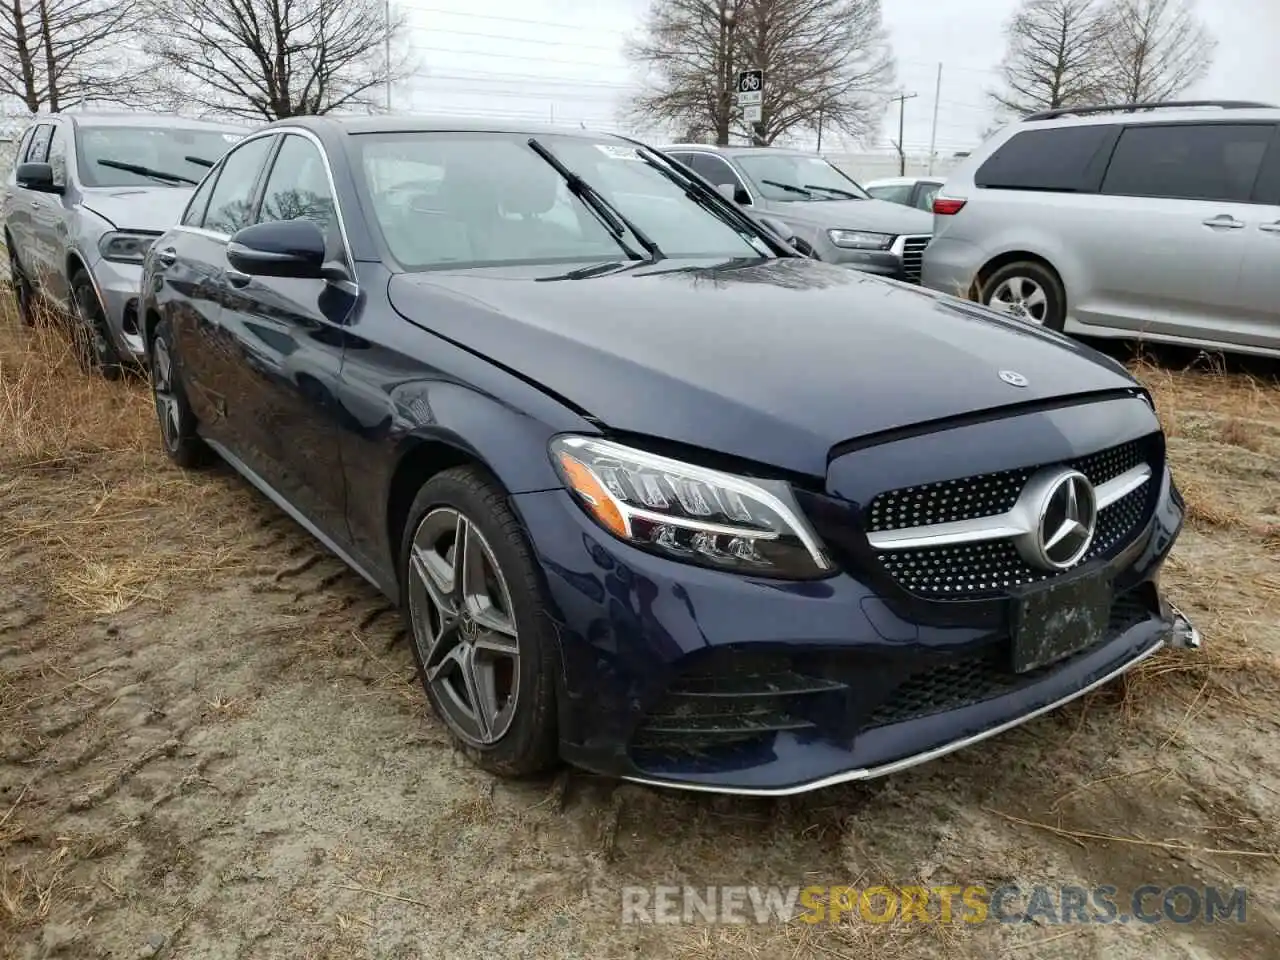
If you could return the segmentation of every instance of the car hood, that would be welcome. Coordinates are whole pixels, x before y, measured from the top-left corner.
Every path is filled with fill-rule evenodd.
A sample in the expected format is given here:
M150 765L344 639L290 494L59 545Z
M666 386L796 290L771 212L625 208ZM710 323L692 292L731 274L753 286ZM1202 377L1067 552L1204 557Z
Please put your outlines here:
M517 373L601 422L607 428L683 443L815 476L825 474L829 449L843 441L937 419L1068 395L1136 387L1121 365L1065 338L942 295L806 258L719 263L669 260L584 276L560 267L508 267L393 275L389 285L390 302L406 319ZM1017 371L1028 382L1014 387L1000 377L1001 370Z
M917 234L930 235L933 231L932 215L911 207L880 200L862 200L808 201L776 204L770 209L772 214L788 222L824 228L839 228L865 230L896 234Z
M125 229L163 232L179 221L194 188L158 186L154 187L136 186L85 191L81 201L82 206L111 223L115 229Z

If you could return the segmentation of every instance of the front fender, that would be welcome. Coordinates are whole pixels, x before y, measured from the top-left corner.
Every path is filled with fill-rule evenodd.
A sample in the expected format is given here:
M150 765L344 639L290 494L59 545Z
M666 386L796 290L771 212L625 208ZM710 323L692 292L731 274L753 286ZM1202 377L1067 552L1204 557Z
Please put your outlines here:
M548 452L548 443L553 436L564 432L601 433L598 429L581 417L567 413L549 422L518 410L494 397L458 383L436 382L428 385L410 384L391 390L397 409L408 415L397 441L397 462L424 442L442 443L485 465L512 495L559 488L562 484L552 465Z

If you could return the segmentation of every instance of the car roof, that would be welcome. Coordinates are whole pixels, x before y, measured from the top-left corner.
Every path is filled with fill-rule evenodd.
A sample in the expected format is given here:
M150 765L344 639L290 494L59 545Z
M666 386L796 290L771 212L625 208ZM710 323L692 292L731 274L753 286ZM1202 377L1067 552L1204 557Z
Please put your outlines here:
M863 183L864 188L872 186L885 186L914 184L918 182L937 183L941 184L945 179L934 175L926 175L915 177L900 177L880 178Z
M55 114L41 113L31 118L32 123L46 122L55 118L70 122L74 125L111 126L142 128L162 128L203 129L214 131L229 131L244 132L248 129L246 125L227 122L202 120L173 114L68 111Z
M328 115L320 117L310 116L278 120L259 129L265 130L280 127L299 127L317 132L341 132L355 135L386 133L425 132L476 132L544 136L572 137L597 140L602 138L623 139L617 134L559 125L452 116L413 115L373 116L343 116Z
M782 154L800 156L821 156L812 152L791 148L764 146L742 145L730 145L726 146L692 143L677 143L663 146L658 149L665 151L704 151L736 156L740 156L756 154L763 155L775 155Z
M1127 125L1142 124L1192 122L1275 122L1280 120L1280 108L1261 104L1236 107L1221 107L1210 105L1199 107L1175 107L1129 111L1117 109L1103 111L1099 108L1081 108L1101 112L1068 113L1053 117L1016 121L1010 126L1020 129L1044 129L1068 125L1079 126L1122 123Z

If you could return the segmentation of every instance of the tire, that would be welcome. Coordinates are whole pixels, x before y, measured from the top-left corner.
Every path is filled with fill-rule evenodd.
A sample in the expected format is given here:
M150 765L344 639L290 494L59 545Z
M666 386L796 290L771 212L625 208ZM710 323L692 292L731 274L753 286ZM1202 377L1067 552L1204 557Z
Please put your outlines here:
M1006 314L1021 318L1058 332L1063 332L1066 314L1066 295L1060 279L1054 271L1045 264L1034 261L1018 261L999 268L986 279L980 291L981 303Z
M108 380L117 380L121 378L125 365L111 337L106 317L97 296L96 290L87 272L80 268L71 277L71 286L74 310L72 336L76 345L76 353L82 367L87 372L95 370Z
M166 455L179 466L190 469L206 466L213 458L212 451L197 434L195 417L191 409L178 373L177 358L173 351L171 327L168 320L161 320L155 330L149 347L150 377L162 442Z
M476 467L457 467L439 473L423 486L412 504L402 538L400 561L402 604L419 677L435 712L462 751L480 768L502 777L525 777L544 772L559 762L555 680L559 666L558 643L526 534L509 506L507 494L490 474ZM467 556L479 559L468 576L456 576L458 532L465 538ZM463 600L463 587L476 598L470 605ZM475 710L482 698L490 709ZM486 629L486 623L500 624L502 629ZM488 696L472 694L483 686Z
M15 296L17 313L22 324L26 326L33 326L35 322L34 290L25 275L11 242L6 238L8 253L10 282Z

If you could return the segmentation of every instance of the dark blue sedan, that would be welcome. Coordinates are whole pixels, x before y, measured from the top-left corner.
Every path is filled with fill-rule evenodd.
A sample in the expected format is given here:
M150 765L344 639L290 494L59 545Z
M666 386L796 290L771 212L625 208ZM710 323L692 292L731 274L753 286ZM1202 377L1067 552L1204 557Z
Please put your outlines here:
M404 610L425 693L458 742L485 769L518 777L565 760L604 774L693 789L779 795L884 774L982 740L1097 687L1165 646L1197 646L1198 634L1159 594L1156 579L1184 518L1150 396L1114 362L1055 334L941 295L798 256L777 225L751 218L688 169L627 138L573 131L425 120L305 118L271 124L243 140L203 179L179 224L153 243L144 270L141 312L164 448L180 465L197 467L217 453Z

